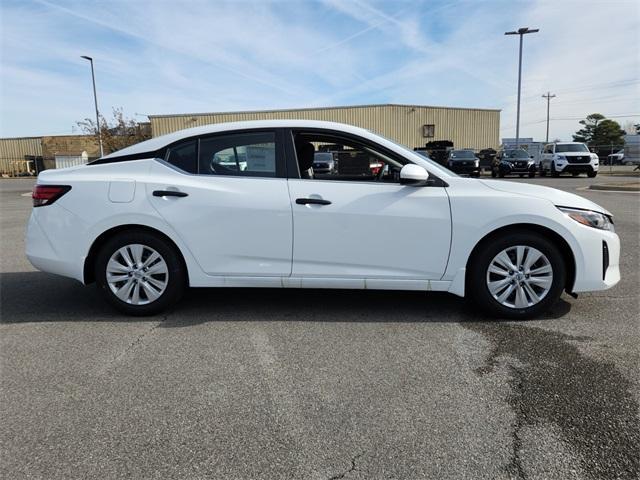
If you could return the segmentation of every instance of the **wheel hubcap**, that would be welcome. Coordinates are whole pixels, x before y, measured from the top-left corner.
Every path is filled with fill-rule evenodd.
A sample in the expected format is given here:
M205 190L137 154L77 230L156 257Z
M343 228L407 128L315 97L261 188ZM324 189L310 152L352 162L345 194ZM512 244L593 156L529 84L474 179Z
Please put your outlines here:
M504 306L511 308L528 308L538 303L548 294L553 282L553 269L549 260L541 251L529 246L517 245L503 250L495 256L489 265L486 276L487 287L494 299Z
M149 246L138 244L129 244L115 251L107 263L106 274L107 283L112 292L123 302L134 305L143 305L148 304L158 299L166 289L169 277L167 264L161 255Z

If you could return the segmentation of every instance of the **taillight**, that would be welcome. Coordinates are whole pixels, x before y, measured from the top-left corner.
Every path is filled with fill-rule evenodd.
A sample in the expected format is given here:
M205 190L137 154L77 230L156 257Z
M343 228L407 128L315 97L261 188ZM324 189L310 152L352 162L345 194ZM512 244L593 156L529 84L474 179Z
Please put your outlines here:
M37 207L49 205L53 203L71 189L71 186L63 185L35 185L32 192L33 206Z

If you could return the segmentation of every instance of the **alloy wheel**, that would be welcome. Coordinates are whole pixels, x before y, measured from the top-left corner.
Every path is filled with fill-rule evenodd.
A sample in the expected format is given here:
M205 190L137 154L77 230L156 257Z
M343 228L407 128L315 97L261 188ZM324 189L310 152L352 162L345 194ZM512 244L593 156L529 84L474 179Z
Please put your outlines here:
M540 302L549 292L553 283L553 268L547 256L537 249L530 246L518 245L506 248L497 254L489 264L486 274L486 281L489 292L496 301L505 307L521 309L531 307Z
M167 263L161 255L151 247L140 244L128 244L115 251L108 260L106 268L106 278L108 286L117 298L126 303L133 305L146 305L158 299L164 292L168 285L169 275Z

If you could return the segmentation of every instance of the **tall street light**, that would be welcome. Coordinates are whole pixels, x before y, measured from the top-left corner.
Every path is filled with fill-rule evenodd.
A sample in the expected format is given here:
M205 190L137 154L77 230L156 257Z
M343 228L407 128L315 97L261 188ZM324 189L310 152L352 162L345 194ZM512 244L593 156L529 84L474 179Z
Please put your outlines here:
M518 31L505 32L505 35L520 35L519 44L519 57L518 80L517 112L516 135L516 150L519 146L519 135L520 113L521 84L522 59L523 39L523 35L531 33L535 33L539 31L539 29L529 29L528 27L524 27L517 30Z
M86 56L82 56L80 57L89 61L91 65L92 80L93 86L94 99L96 118L96 126L98 133L99 140L100 156L104 156L102 140L101 134L101 130L99 118L99 113L97 99L95 79L93 61L92 57Z

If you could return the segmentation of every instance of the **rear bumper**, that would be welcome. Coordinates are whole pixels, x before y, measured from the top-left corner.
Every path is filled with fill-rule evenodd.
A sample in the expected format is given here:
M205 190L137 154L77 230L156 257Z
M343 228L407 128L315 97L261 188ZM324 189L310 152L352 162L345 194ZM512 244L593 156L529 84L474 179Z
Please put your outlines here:
M37 269L44 272L56 274L75 279L83 283L83 271L84 259L78 251L77 247L78 241L78 232L82 231L79 219L73 214L57 204L44 207L34 208L27 224L25 253L31 264ZM42 215L42 209L48 209L47 215ZM55 243L50 240L55 237ZM50 236L45 232L51 232Z

